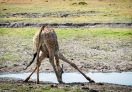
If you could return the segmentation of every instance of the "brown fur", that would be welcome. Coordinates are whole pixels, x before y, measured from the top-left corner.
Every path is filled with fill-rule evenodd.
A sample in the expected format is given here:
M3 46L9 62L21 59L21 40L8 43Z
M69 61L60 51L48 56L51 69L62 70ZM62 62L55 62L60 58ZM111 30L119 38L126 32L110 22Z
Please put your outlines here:
M63 83L62 78L63 69L62 68L59 64L59 59L63 60L63 61L68 63L73 67L79 71L85 78L91 82L95 82L88 77L80 70L78 68L76 65L68 60L60 53L59 48L57 37L56 33L55 33L54 29L50 28L52 27L46 26L42 26L40 29L35 35L33 39L34 47L35 52L37 52L37 60L36 67L33 71L24 81L27 82L30 78L33 73L37 70L37 82L35 83L39 83L39 68L41 64L41 61L47 57L49 57L49 60L54 70L59 83ZM55 65L54 61L54 57L55 57L56 63ZM42 53L39 52L41 51Z

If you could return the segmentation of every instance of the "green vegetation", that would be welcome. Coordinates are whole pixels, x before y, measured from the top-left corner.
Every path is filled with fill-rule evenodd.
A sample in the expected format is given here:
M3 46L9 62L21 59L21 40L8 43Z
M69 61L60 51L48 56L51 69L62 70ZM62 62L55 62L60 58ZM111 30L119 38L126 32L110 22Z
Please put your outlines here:
M69 37L70 36L77 37L80 36L78 37L89 36L93 37L91 36L96 37L113 37L128 38L126 37L132 38L132 32L131 28L58 28L60 29L56 29L56 31L59 37Z
M36 31L37 30L39 29L33 28L0 28L0 36L11 36L24 37L32 37Z
M87 5L87 3L85 2L80 2L76 3L72 3L72 5Z
M72 5L77 5L77 3L72 3Z
M10 60L14 58L14 56L13 55L5 54L4 54L2 58L6 60Z
M4 91L14 92L14 91L21 92L25 92L26 90L29 91L29 90L32 91L34 91L28 87L20 85L21 86L9 84L2 83L1 85L0 83L0 88L1 92L3 88ZM10 90L11 91L9 91L9 90Z
M5 91L10 92L70 92L68 91L73 92L84 92L86 91L76 88L69 88L69 89L65 87L61 88L60 88L54 87L56 88L52 87L54 88L50 87L51 86L47 84L41 85L36 85L32 84L30 85L18 84L14 83L16 84L11 84L7 83L9 84L4 83L0 83L0 91L5 92Z
M85 2L80 2L77 4L82 5L87 5L87 3Z
M132 38L132 32L131 28L55 28L56 34L57 32L58 37L63 37L65 38L73 36L74 37L83 36L87 36L102 37L116 37L125 38L127 37ZM15 36L25 38L29 38L33 37L33 36L37 30L40 30L36 28L0 28L0 34L1 38L3 36Z

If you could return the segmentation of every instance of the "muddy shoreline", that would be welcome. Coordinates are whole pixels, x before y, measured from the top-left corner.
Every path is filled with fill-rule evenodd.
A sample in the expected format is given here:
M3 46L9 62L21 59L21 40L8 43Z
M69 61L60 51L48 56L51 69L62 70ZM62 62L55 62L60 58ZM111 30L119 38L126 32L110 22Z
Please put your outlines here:
M39 23L41 24L37 23L27 23L21 22L23 23L15 22L0 22L0 27L12 28L16 28L29 27L40 27L42 25L49 25L53 27L65 28L72 27L104 27L119 28L132 28L132 23Z
M122 92L130 92L132 90L132 86L120 85L116 84L104 83L91 83L87 82L81 83L77 82L73 83L69 83L59 84L57 83L43 82L41 80L40 84L36 85L35 86L35 81L29 81L28 83L22 82L24 81L20 79L10 78L0 78L0 85L6 85L20 87L25 87L25 86L29 88L28 91L29 92L31 92L31 90L36 90L35 92L37 92L37 88L38 89L42 89L43 90L48 89L52 90L50 89L66 89L70 91L70 90L77 89L81 90L81 92L104 92L108 91L106 92L112 92L110 91L115 92L119 91ZM13 91L17 92L19 90L12 88L0 88L0 91L3 92L15 92ZM26 88L24 91L25 92L27 92ZM68 91L63 91L66 92Z

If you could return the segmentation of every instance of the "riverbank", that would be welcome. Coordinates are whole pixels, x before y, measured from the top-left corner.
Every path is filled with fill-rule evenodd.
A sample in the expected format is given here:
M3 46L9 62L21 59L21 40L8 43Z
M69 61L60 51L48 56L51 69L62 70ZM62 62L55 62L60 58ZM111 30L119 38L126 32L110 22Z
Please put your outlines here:
M21 80L20 79L8 78L0 78L0 91L3 92L3 91L10 92L15 92L13 91L18 92L18 91L21 92L41 92L45 91L50 92L48 91L57 92L55 91L60 92L67 92L71 91L76 92L112 92L110 91L114 92L118 92L116 91L123 92L130 92L132 90L132 86L118 85L114 84L102 83L68 83L64 84L52 83L48 83L40 82L40 84L35 85L35 81L31 81L27 83L25 83Z
M92 27L96 28L99 27L103 27L118 28L132 28L132 23L27 23L21 22L23 23L11 22L4 22L6 23L2 22L0 23L0 27L11 28L16 28L31 27L40 27L42 25L49 25L53 27L60 28L71 28L76 27L74 28L79 27L92 28L90 27L94 28Z

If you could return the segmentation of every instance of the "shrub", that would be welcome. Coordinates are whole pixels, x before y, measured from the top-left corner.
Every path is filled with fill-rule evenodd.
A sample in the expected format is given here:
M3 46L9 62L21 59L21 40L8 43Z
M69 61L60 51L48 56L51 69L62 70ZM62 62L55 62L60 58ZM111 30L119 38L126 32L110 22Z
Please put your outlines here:
M72 5L77 5L77 3L72 3Z
M87 3L85 2L79 2L78 5L87 5Z
M87 5L87 3L85 2L80 2L76 3L72 3L72 5Z

